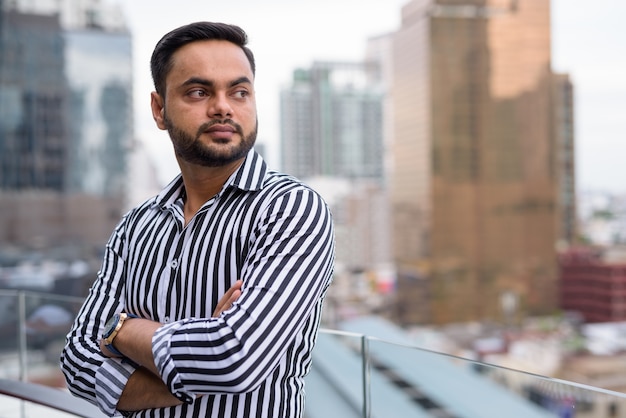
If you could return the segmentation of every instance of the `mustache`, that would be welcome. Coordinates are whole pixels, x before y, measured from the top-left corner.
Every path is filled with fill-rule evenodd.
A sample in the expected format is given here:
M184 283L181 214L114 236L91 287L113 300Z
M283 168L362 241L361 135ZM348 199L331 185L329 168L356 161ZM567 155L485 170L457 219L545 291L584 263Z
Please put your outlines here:
M225 119L221 120L215 119L204 123L197 129L196 139L200 137L203 133L215 125L228 125L234 128L239 135L243 137L243 128L237 123L231 119Z

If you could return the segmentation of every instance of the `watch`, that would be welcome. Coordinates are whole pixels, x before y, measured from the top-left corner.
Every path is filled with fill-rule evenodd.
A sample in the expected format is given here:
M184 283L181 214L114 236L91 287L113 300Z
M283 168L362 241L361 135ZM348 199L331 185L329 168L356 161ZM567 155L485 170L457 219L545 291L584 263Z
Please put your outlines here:
M107 349L116 355L123 357L123 354L113 346L113 341L116 336L121 328L125 320L129 318L137 318L137 316L132 314L124 313L120 313L114 315L106 324L104 328L103 335L103 341Z

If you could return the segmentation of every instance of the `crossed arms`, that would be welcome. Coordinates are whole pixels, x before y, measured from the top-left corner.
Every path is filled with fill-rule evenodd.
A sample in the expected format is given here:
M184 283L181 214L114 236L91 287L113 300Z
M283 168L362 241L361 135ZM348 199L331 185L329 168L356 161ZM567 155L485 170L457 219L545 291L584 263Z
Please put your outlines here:
M172 395L160 377L152 353L152 339L155 333L163 324L150 320L138 318L125 320L124 325L118 333L114 341L115 348L137 364L142 365L130 377L123 391L116 408L122 411L134 411L151 408L158 408L174 406L183 402ZM222 297L213 312L213 318L219 317L221 313L231 307L233 302L241 295L242 281L238 280ZM117 357L114 353L108 351L101 339L100 348L105 356L112 358Z

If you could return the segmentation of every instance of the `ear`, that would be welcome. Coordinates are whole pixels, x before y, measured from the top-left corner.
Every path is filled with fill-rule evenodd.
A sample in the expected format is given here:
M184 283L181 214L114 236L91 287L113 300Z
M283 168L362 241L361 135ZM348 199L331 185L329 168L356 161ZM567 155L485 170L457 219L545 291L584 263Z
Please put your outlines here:
M155 91L151 93L151 106L153 117L155 121L158 128L162 130L166 130L164 112L165 111L163 98Z

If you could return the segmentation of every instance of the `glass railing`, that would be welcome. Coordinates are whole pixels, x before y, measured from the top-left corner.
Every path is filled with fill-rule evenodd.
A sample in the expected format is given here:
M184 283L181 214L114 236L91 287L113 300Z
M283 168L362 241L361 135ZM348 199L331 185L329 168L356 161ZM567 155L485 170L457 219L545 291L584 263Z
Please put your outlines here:
M56 418L82 416L89 417L103 417L92 405L71 396L65 387L65 380L60 370L59 360L65 337L77 312L83 302L82 298L71 297L40 292L0 289L0 395L0 414L0 418L38 418L45 417Z
M626 394L502 367L358 334L326 330L321 330L314 354L313 368L307 382L307 418L351 417L484 418L520 417L527 418L610 418L626 416Z
M412 417L448 418L532 417L609 418L626 416L626 394L506 368L418 348L399 337L375 338L363 333L321 329L315 350L312 370L307 378L305 418L361 418ZM82 299L27 291L0 290L0 394L7 381L33 389L27 397L0 395L0 418L66 417L82 415L67 413L42 400L55 401L54 393L69 397L59 365L59 358L70 323L82 303ZM96 416L91 405L85 404L85 416ZM54 388L60 392L47 392L40 388Z
M81 298L54 295L41 292L6 290L0 290L0 378L32 382L55 387L62 387L66 383L59 368L59 357L64 344L64 339L75 316L83 301Z

